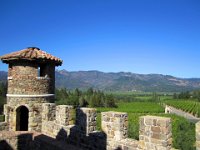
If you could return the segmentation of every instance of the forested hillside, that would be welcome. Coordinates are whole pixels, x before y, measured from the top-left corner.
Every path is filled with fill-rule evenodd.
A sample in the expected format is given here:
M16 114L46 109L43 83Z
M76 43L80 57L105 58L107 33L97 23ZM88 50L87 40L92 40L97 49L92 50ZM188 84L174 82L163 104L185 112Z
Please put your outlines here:
M173 77L173 76L157 74L137 74L128 72L110 73L106 73L98 71L87 71L69 72L65 70L60 70L62 71L56 71L56 87L65 87L69 89L73 89L77 88L82 89L87 89L91 87L95 89L107 91L134 91L155 92L174 92L189 91L193 90L198 89L200 88L200 79L198 78L194 78L186 79Z

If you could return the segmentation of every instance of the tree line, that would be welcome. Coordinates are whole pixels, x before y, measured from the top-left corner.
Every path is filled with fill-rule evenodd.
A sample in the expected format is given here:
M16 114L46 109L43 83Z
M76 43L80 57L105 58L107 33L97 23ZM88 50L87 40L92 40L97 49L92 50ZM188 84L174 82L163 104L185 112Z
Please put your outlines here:
M196 90L191 92L188 91L179 93L180 94L175 93L173 94L173 98L176 99L189 99L187 100L192 99L197 99L200 103L200 90Z
M67 90L66 88L62 88L60 89L56 89L56 98L55 100L56 104L61 105L72 105L76 107L117 107L116 103L116 100L112 94L105 94L104 92L90 88L88 90L84 91L79 90L78 88L74 90ZM7 84L2 82L0 82L0 114L3 114L3 107L6 102Z
M77 88L76 89L72 91L65 88L60 88L62 89L56 89L56 104L59 104L72 105L76 107L117 107L116 103L114 102L116 101L113 95L111 94L105 94L104 92L97 90L92 89L94 88L89 88L88 90L84 91L82 91Z

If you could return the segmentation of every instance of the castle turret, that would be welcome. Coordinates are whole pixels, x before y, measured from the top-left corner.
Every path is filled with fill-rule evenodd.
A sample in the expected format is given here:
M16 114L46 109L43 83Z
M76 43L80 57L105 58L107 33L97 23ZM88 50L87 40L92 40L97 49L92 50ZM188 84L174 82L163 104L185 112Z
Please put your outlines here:
M6 121L8 122L9 130L18 131L22 131L26 130L33 131L41 131L42 115L42 103L48 103L54 101L55 87L55 67L62 65L62 60L47 53L43 51L36 47L30 47L19 51L4 55L5 56L0 57L3 63L7 63L9 65L8 74L8 86L7 99L7 103L4 108L4 112Z

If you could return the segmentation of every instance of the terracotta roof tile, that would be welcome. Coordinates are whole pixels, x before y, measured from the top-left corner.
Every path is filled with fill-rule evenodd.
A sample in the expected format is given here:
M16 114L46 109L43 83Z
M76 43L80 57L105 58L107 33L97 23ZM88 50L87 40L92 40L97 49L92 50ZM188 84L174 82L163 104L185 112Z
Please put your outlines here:
M52 54L49 54L44 51L43 51L36 47L27 47L29 48L25 49L15 52L12 52L12 53L4 55L0 57L1 60L6 63L12 60L31 60L44 61L48 61L55 62L56 65L60 65L62 64L62 60L61 59L51 55Z

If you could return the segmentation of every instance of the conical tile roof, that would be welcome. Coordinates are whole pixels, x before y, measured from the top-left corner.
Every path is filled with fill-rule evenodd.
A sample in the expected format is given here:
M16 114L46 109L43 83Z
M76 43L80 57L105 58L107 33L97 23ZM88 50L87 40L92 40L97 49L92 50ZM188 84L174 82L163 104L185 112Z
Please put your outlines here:
M5 63L9 63L9 61L18 60L27 60L41 62L52 62L56 64L58 66L62 64L62 60L61 59L51 55L52 54L49 54L44 51L43 51L36 47L28 47L28 48L8 54L1 56L0 59Z

